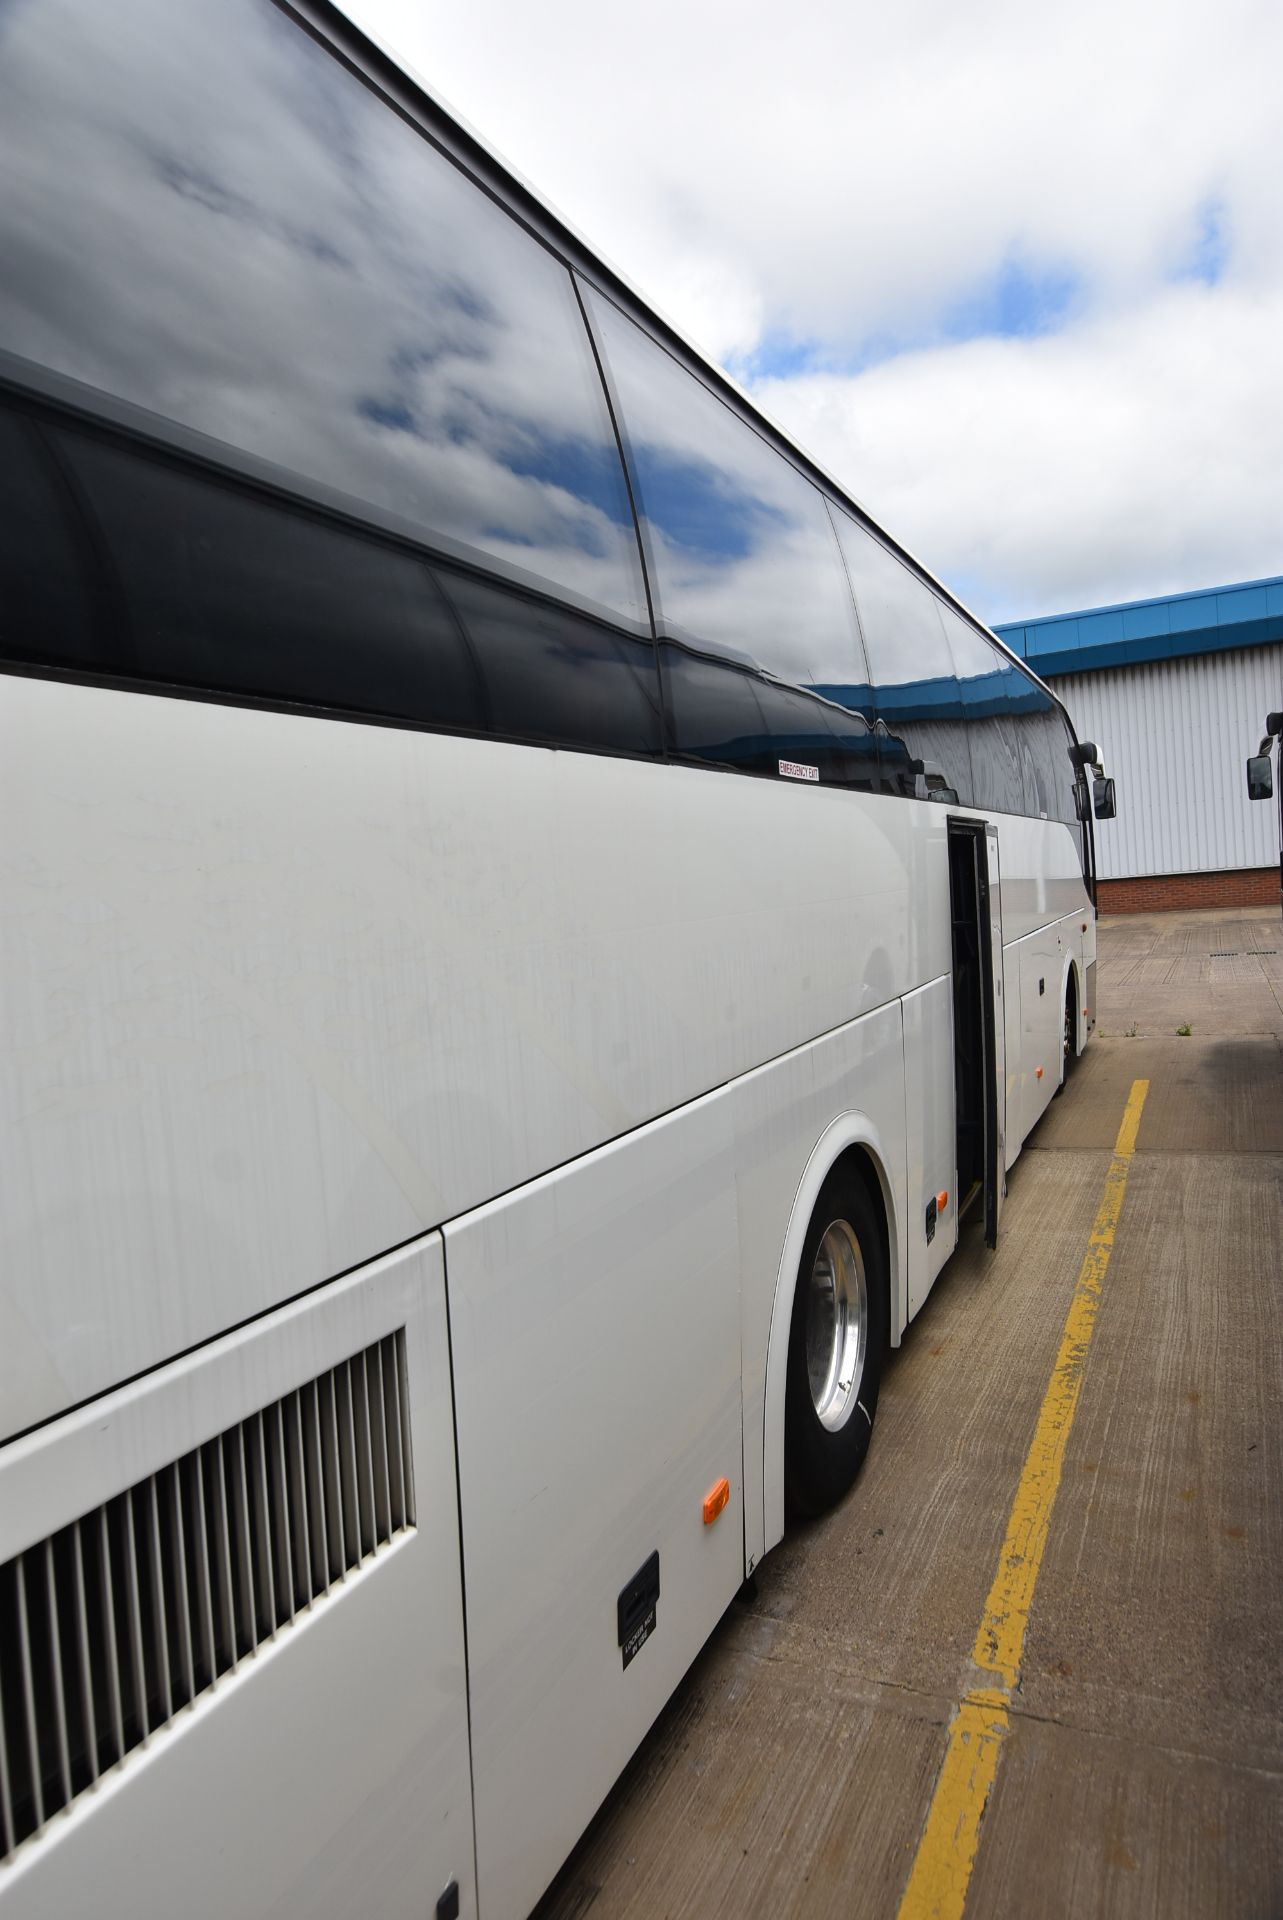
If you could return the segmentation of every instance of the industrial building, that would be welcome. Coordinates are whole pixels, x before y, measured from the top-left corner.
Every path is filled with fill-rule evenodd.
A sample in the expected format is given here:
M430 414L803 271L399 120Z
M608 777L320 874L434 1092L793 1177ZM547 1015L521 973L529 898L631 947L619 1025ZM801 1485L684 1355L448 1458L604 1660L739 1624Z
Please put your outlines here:
M1277 904L1280 884L1279 812L1275 805L1249 802L1243 764L1257 746L1267 711L1283 710L1283 576L999 625L995 630L1065 701L1081 738L1097 741L1117 782L1118 817L1095 827L1101 912Z

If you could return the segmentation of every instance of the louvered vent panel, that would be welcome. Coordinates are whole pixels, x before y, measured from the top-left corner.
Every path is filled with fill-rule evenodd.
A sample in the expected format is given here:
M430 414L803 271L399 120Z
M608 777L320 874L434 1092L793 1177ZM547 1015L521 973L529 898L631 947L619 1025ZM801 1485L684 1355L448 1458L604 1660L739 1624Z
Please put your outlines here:
M395 1535L415 1524L404 1332L399 1330L216 1437L0 1567L0 1858L6 1859L75 1798Z

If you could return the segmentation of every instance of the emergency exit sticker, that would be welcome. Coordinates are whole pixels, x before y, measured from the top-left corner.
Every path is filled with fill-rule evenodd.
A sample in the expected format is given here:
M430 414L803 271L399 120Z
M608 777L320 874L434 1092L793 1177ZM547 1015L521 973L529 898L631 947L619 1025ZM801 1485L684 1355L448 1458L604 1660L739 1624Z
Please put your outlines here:
M806 781L819 782L819 767L781 759L778 763L780 776Z

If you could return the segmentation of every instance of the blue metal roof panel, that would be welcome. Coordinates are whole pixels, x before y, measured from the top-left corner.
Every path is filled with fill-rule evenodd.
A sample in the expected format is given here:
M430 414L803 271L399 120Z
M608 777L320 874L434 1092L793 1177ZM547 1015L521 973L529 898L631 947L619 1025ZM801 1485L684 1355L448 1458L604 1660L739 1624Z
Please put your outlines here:
M1055 615L992 629L1044 676L1283 641L1283 576Z
M1266 617L1268 609L1267 589L1263 585L1225 590L1217 594L1217 623Z
M1081 617L1077 623L1080 645L1093 646L1119 644L1125 639L1126 633L1122 611L1118 609L1110 609L1096 614Z
M1208 621L1207 596L1188 596L1168 604L1170 631L1175 632L1200 631L1206 628Z
M1122 615L1124 636L1128 639L1149 638L1168 635L1171 630L1171 606L1167 603L1146 602L1138 606L1124 609Z

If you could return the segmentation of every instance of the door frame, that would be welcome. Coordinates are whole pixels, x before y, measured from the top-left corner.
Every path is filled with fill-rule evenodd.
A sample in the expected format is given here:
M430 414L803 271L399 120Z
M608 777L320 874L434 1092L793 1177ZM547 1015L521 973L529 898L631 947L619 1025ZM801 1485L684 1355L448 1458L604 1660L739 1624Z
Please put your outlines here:
M975 895L973 902L979 975L979 1008L982 1074L982 1178L985 1244L992 1248L996 1245L1003 1194L1004 1164L1002 1127L998 1096L998 1023L1002 1016L1002 960L1000 896L997 890L997 874L990 873L990 843L997 856L997 832L986 820L950 815L948 822L949 837L966 838L973 851L967 870L974 875ZM953 865L950 861L950 922L954 916ZM994 954L994 924L997 928L997 965ZM950 970L954 973L954 953L950 953Z

